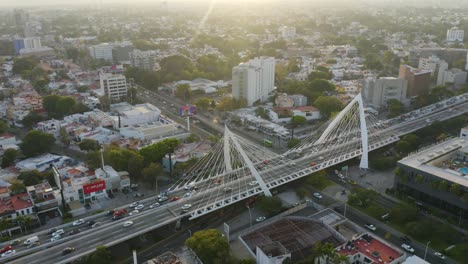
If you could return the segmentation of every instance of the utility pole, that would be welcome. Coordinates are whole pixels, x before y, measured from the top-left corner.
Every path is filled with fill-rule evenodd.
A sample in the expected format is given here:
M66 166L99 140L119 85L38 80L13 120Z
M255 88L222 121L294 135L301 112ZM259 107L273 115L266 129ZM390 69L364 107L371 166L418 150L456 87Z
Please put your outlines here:
M426 245L424 256L424 261L426 258L426 256L429 244L432 242L430 241L428 241L428 243Z

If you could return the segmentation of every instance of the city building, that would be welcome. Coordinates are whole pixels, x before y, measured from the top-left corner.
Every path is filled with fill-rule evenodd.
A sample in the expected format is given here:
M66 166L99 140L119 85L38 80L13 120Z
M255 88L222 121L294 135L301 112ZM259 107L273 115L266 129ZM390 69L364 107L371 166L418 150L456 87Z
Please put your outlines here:
M466 84L467 76L467 72L460 70L461 69L451 68L453 69L441 71L437 80L437 85L452 85L453 87L457 89L465 85Z
M416 48L410 51L408 61L410 66L418 67L419 62L420 58L425 58L433 56L436 56L450 65L452 65L459 60L464 58L467 63L465 66L465 70L468 70L468 60L466 60L468 53L468 49L443 48Z
M289 96L285 93L279 93L275 99L275 105L278 107L292 107L294 104L294 100Z
M379 109L386 106L388 100L394 99L399 101L405 104L407 89L407 80L402 78L386 77L382 77L377 79L372 78L368 78L365 82L363 89L363 97L366 104L370 107L377 109Z
M18 145L17 144L19 143L16 139L15 135L9 134L3 134L1 135L0 136L0 149L5 150L11 148L15 149L19 149Z
M34 49L41 48L42 46L40 37L29 37L27 38L18 38L13 40L13 43L15 51L16 54L20 54L20 51L23 49Z
M235 99L245 99L248 106L252 106L256 101L264 102L268 100L269 95L274 89L275 59L272 57L261 57L253 59L246 63L243 63L233 68L232 75L232 94Z
M420 58L418 68L424 70L430 70L432 76L437 76L439 69L443 69L444 70L448 68L448 63L443 60L440 59L436 56L432 55L432 56L425 58Z
M448 30L447 31L446 41L449 42L463 42L464 40L464 30L460 29L459 29L456 27L455 27Z
M112 53L113 62L116 63L128 63L130 60L130 55L129 55L134 49L134 47L129 43L118 43L113 46Z
M291 39L296 37L296 28L294 27L283 26L279 28L279 32L280 32L282 38L287 39Z
M66 156L60 156L52 154L43 154L38 156L22 160L16 163L16 168L20 171L38 170L38 171L42 172L50 168L50 164L60 168L69 164L74 160Z
M53 189L47 181L43 182L33 186L27 186L26 188L27 192L33 203L37 211L36 213L39 218L44 218L45 213L49 218L53 218L57 216L61 213L58 206L59 205Z
M290 95L289 97L293 100L294 104L295 107L304 106L306 106L308 101L308 98L306 96L299 94L295 94L297 95Z
M147 51L133 50L129 55L129 60L132 67L135 67L151 71L154 71L157 67L158 66L157 59L157 52L151 50Z
M111 105L110 110L115 114L111 117L116 121L117 127L118 128L128 127L141 124L145 124L158 121L161 114L161 110L155 106L151 104L147 103L142 104L138 104L134 106L126 102L120 103Z
M298 107L275 107L268 113L271 120L276 123L281 122L290 122L292 116L301 116L305 117L307 121L313 120L317 120L321 118L321 116L320 112L317 107L311 106L302 106Z
M106 96L112 101L118 101L127 96L127 84L125 76L121 74L100 73L99 78L100 76L100 88L102 93Z
M115 171L115 169L108 165L105 165L101 168L96 169L95 174L96 178L105 181L105 189L109 193L126 189L130 188L130 179L126 173L119 172Z
M423 70L412 67L408 65L400 65L399 78L405 79L407 81L407 85L406 96L408 97L412 97L429 93L430 89L431 79L431 70Z
M112 52L114 45L109 43L103 43L89 47L90 56L94 59L98 59L96 60L102 59L108 61L113 61L113 54Z
M21 57L30 56L41 58L49 57L50 58L54 57L55 55L54 49L44 46L43 47L33 48L24 48L19 51L19 54Z
M438 207L444 210L450 211L455 214L468 215L468 204L465 197L468 192L468 141L465 134L468 128L461 131L461 138L454 138L421 150L397 162L397 177L395 177L394 188L409 195L414 198L417 204L422 207L426 204Z

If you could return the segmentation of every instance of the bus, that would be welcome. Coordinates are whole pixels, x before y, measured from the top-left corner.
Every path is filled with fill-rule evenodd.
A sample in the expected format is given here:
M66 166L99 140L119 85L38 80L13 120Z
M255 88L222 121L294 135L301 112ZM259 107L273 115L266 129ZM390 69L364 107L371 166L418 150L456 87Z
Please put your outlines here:
M273 147L273 145L272 141L265 139L263 141L263 145L267 147L271 147L269 148Z

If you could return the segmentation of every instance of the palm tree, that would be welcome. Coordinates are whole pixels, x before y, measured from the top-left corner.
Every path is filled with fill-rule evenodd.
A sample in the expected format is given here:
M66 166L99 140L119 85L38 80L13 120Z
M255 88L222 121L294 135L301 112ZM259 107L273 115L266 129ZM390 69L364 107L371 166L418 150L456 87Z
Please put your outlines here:
M1 218L0 221L0 236L3 237L3 231L9 229L11 226L12 228L12 223L11 219L5 218Z
M334 257L334 260L333 261L338 264L346 263L344 264L350 264L350 261L347 255L343 255L343 254L336 253Z

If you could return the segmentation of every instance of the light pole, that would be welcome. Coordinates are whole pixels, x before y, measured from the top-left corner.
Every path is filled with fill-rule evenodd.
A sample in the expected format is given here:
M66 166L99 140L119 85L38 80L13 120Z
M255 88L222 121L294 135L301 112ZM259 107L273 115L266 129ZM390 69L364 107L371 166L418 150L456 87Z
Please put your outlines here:
M251 228L252 226L252 218L250 206L245 206L248 208L249 214L249 224Z
M428 241L426 245L424 256L424 261L426 258L426 256L429 244L432 242L430 241Z
M344 217L346 217L347 205L347 201L345 201L344 208Z

